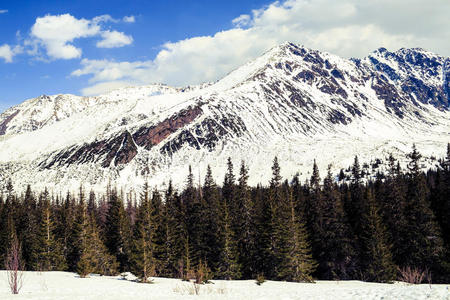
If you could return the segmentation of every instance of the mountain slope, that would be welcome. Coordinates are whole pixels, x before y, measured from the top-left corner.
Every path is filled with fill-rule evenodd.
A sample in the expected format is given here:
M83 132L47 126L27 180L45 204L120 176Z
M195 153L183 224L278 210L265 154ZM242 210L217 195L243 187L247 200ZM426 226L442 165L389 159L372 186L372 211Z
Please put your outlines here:
M322 171L327 163L333 163L335 170L348 166L356 153L366 160L385 157L389 151L401 156L410 149L413 141L427 157L442 155L450 138L449 86L450 76L450 59L416 48L390 52L382 47L363 59L347 59L289 43L285 43L272 49L257 59L232 72L218 82L186 88L173 88L161 85L121 89L99 97L78 97L69 95L45 96L30 100L8 110L0 116L0 173L3 179L10 177L18 183L46 186L56 190L76 188L82 182L98 189L103 188L108 181L129 188L137 187L147 180L152 184L163 186L171 179L177 184L183 184L188 165L192 164L201 177L209 163L218 181L223 179L226 157L231 156L236 165L243 159L250 165L250 183L266 182L270 176L271 159L277 154L280 158L283 176L291 176L298 172L307 178L313 158L318 158Z

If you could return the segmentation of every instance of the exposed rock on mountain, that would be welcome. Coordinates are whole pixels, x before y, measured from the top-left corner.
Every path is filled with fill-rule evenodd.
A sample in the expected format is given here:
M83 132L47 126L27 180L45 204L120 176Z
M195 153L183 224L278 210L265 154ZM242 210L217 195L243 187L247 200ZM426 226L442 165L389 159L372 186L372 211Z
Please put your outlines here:
M450 60L422 49L401 49L392 53L382 47L363 59L344 59L334 55L285 42L214 83L184 88L173 88L162 85L124 88L98 97L79 97L71 95L41 96L9 109L0 116L0 181L10 177L18 183L45 186L56 190L76 188L81 182L90 184L97 189L103 188L108 181L129 188L138 187L145 181L162 186L171 179L177 184L183 184L190 163L201 177L207 164L211 165L218 181L222 181L227 156L231 156L237 165L242 158L250 165L250 183L265 182L270 176L270 163L273 156L279 155L283 176L291 176L300 171L305 178L308 174L313 158L318 158L323 170L328 163L333 163L335 170L348 166L356 153L364 160L383 159L390 151L399 156L410 150L413 141L427 158L423 164L433 164L431 157L443 154L450 137L449 97L450 93Z

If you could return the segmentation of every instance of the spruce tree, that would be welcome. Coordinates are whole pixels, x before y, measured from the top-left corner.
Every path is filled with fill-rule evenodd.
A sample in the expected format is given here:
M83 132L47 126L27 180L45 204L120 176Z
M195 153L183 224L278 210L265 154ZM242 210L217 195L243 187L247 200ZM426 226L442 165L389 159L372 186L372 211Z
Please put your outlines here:
M238 265L240 265L243 278L248 279L256 277L255 253L256 241L256 226L255 205L250 193L250 189L248 185L248 170L243 160L241 163L240 172L236 194L236 206L239 210L235 213L237 216L234 221L236 225L235 231L235 237L237 240Z
M405 215L405 210L407 186L398 164L392 154L388 157L388 166L389 164L388 175L383 183L380 180L378 190L384 186L384 190L377 193L378 204L380 202L380 214L383 219L383 223L386 225L388 238L392 241L392 251L394 262L403 268L407 265L406 261L409 255L409 250L407 238L407 221Z
M156 275L156 271L155 248L156 248L155 239L156 228L157 224L155 222L152 203L149 198L149 188L147 184L145 184L141 197L141 202L138 209L136 223L134 227L133 240L133 246L131 254L131 264L133 273L137 276L142 283L149 283L148 278Z
M55 228L49 195L46 188L41 196L40 221L38 228L38 247L39 251L37 257L38 270L45 271L56 271L65 270L67 267L63 250L63 246L60 240L55 235Z
M221 251L220 260L218 264L218 271L219 277L226 279L226 280L239 279L241 275L240 268L238 261L238 257L236 241L234 233L231 228L231 217L229 213L229 208L226 202L224 208L223 219L223 226L222 230L223 234L223 243Z
M129 266L129 259L130 243L129 238L131 235L131 230L128 217L127 217L122 199L118 195L116 189L113 189L110 194L108 205L109 209L107 214L105 227L106 239L105 245L108 249L109 253L115 257L119 263L119 271L126 271Z
M323 194L324 199L323 212L323 234L321 242L322 251L316 258L319 264L316 273L318 278L329 280L347 280L353 278L356 273L357 259L354 242L354 237L347 220L344 209L340 193L338 187L334 181L330 164L326 178L324 179Z
M429 191L426 184L425 176L420 170L420 163L421 155L413 144L413 150L408 156L410 160L408 164L409 173L408 176L408 188L405 209L405 216L407 223L405 232L406 238L404 239L408 242L409 252L407 263L413 267L419 268L423 270L427 268L431 269L435 271L441 268L443 252L443 243L439 227L436 221L428 200L428 195Z
M39 250L38 239L38 234L37 229L39 225L38 222L36 212L37 205L35 197L31 189L31 185L28 185L25 194L19 217L17 215L19 223L17 227L17 233L22 245L22 255L25 262L25 266L27 270L39 270L38 261L38 254Z
M387 241L386 230L379 214L379 211L372 191L369 186L366 190L365 198L366 202L365 210L362 217L362 228L361 233L363 270L365 279L369 281L380 282L389 282L395 279L396 271L396 267L393 262L390 243Z
M219 271L219 262L224 243L223 218L224 207L220 200L220 195L213 178L210 166L208 164L203 187L203 197L202 199L203 209L202 209L205 222L205 227L201 228L201 237L200 254L199 258L209 266L213 272Z
M181 205L184 209L183 216L184 231L185 233L183 237L183 259L179 262L180 266L179 269L183 269L185 274L191 272L198 264L201 260L205 260L206 252L204 242L204 231L207 230L206 226L205 209L206 205L199 195L199 194L194 185L194 178L192 172L191 166L189 166L189 174L188 174L186 187L183 192L180 199L181 201Z
M169 186L166 192L165 202L166 204L166 216L167 220L166 227L166 243L167 261L165 269L168 275L174 277L180 276L180 265L184 265L183 259L185 251L184 247L185 245L185 241L188 237L186 223L185 224L186 216L185 217L186 211L185 205L183 205L182 199L173 189L172 183L170 180Z
M83 225L83 235L84 239L81 241L80 248L81 255L79 261L78 261L76 270L80 277L84 278L88 276L92 273L97 273L101 275L112 276L117 275L119 264L114 256L110 255L106 247L102 241L93 215L91 213L87 218Z
M295 204L292 191L288 185L285 185L285 190L288 201L288 211L289 213L287 222L285 225L288 231L288 236L287 245L288 249L287 258L288 259L286 271L282 277L287 280L301 282L313 282L312 274L316 267L316 262L312 259L311 248L309 243L309 239L305 224L296 213Z
M3 206L2 213L0 220L0 262L5 262L7 255L7 251L9 250L14 239L17 238L16 225L15 218L14 220L15 211L14 209L18 203L16 202L13 190L11 181L8 181L7 195L5 202Z
M238 228L237 227L239 223L237 219L241 217L241 211L236 198L235 177L233 171L233 165L230 158L227 159L227 171L225 175L224 182L222 190L223 212L219 230L222 234L221 254L219 258L218 271L219 276L228 280L235 279L239 279L241 275L240 266L238 262L237 235Z

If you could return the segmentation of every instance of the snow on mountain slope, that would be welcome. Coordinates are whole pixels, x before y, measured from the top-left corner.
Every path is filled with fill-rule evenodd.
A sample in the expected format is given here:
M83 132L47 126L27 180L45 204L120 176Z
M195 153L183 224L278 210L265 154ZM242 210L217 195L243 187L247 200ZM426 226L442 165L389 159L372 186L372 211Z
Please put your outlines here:
M209 163L218 181L222 181L226 159L229 155L237 166L244 159L250 167L250 183L268 182L272 157L277 155L281 161L282 175L289 177L300 171L302 178L308 178L313 159L318 158L320 168L324 171L328 163L333 163L335 170L349 165L356 154L363 160L384 159L391 151L399 158L409 151L414 141L426 158L425 165L433 165L432 156L437 157L443 155L450 137L449 86L449 59L417 48L390 52L382 47L363 59L347 59L289 43L274 48L214 83L185 88L173 88L162 85L124 88L99 97L78 97L70 95L42 96L10 109L0 116L0 181L10 177L21 187L29 183L39 187L46 186L54 190L74 189L82 183L101 190L108 181L127 188L136 188L145 181L164 187L171 178L176 185L183 185L190 163L201 178Z

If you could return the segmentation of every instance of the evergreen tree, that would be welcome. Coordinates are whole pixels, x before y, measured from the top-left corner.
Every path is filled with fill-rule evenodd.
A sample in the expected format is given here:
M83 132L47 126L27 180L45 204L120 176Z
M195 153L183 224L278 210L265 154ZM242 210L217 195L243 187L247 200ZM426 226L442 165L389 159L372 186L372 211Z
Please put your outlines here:
M213 272L219 272L219 262L224 243L224 232L222 231L223 223L223 217L224 207L220 201L220 196L215 182L213 178L210 166L208 164L203 189L203 212L205 223L205 227L201 228L200 256L198 257L210 267Z
M387 241L386 230L382 222L373 193L369 187L366 190L366 206L365 211L362 217L362 229L361 233L362 249L362 257L364 269L364 275L368 281L383 282L390 282L395 278L396 268L393 262L391 248Z
M186 213L185 207L182 202L182 200L173 189L172 183L170 180L166 195L166 216L167 220L166 225L166 244L167 260L165 269L168 275L173 277L180 276L180 264L183 265L183 259L185 251L184 247L185 245L185 241L188 237L185 221L186 219L185 213Z
M22 245L22 256L25 262L25 268L28 270L39 270L38 261L38 232L37 234L38 222L36 212L37 205L35 197L31 189L31 185L28 185L25 194L23 202L21 206L20 216L18 216L19 220L19 223L17 227L17 233Z
M238 212L234 213L238 216L235 220L236 227L234 233L237 240L238 265L240 266L243 278L253 278L257 275L254 257L255 257L256 238L255 205L250 193L250 189L248 185L248 171L244 161L241 161L240 174L238 181L236 200L236 207L238 208Z
M286 184L285 189L288 194L287 194L289 214L288 221L286 225L288 230L288 242L287 265L286 272L283 277L288 280L302 282L313 282L312 275L316 267L316 262L312 259L311 248L308 241L308 234L305 225L301 220L298 216L297 218L294 200L291 189Z
M156 265L156 274L159 276L165 272L165 268L167 260L167 252L166 243L167 237L166 224L167 220L166 211L166 207L163 203L161 195L159 191L155 189L152 194L151 202L152 210L152 219L155 225L154 240L155 246L155 250L154 254Z
M233 171L233 165L230 158L227 159L227 171L225 177L222 191L223 209L223 220L221 220L220 228L219 229L222 234L223 242L221 246L221 251L220 260L218 266L220 276L228 280L235 279L239 279L241 275L240 270L240 266L238 262L238 253L236 236L238 230L237 226L239 223L237 218L241 217L241 211L236 199L235 178Z
M391 153L388 159L389 172L385 182L379 181L377 185L378 186L377 198L380 205L380 214L383 218L383 222L386 226L387 230L388 239L392 241L392 252L395 263L403 267L407 266L407 259L409 256L409 251L408 241L406 240L407 234L407 221L405 215L405 208L407 187L404 178L401 173L398 163ZM379 191L384 188L384 190Z
M326 242L324 238L326 234L324 226L325 199L324 198L321 187L321 179L316 161L314 159L312 175L309 182L310 186L309 195L306 200L306 212L307 226L311 234L312 246L312 253L314 258L320 261L327 255L324 243Z
M81 254L76 269L81 278L85 278L92 273L97 273L101 275L112 276L117 275L119 264L115 258L115 257L109 254L107 249L100 238L100 235L93 215L91 214L83 224L83 232L82 234L83 238L80 242L80 250Z
M189 165L189 173L187 179L187 184L181 196L182 207L184 207L184 211L182 215L184 218L183 222L185 234L183 238L183 259L179 262L180 268L178 269L183 269L183 276L192 271L202 259L205 260L206 250L203 242L204 238L203 232L208 229L206 227L205 209L206 205L202 199L200 199L199 195L194 185L194 180L191 167Z
M128 259L130 246L130 242L128 238L131 236L131 228L124 207L123 202L115 189L111 191L108 203L108 207L109 207L105 225L106 237L106 246L108 249L109 253L115 257L119 263L119 271L125 271L128 269L129 263Z
M131 264L133 273L139 278L140 282L149 283L148 278L156 275L155 244L156 223L154 218L153 207L149 198L149 189L147 184L145 184L141 198L141 202L138 209L136 223L134 228L132 253L131 258Z
M63 250L63 246L60 240L55 235L55 228L48 191L46 188L41 197L42 205L40 211L40 223L38 229L38 247L39 251L37 259L38 268L36 269L43 271L54 271L65 270L67 267Z
M333 179L330 164L326 178L324 180L323 194L324 199L323 214L323 234L321 242L322 250L316 258L319 263L316 274L320 279L335 280L347 280L353 278L357 271L357 257L355 252L354 237L352 232L348 224L339 190Z
M429 193L424 175L420 170L420 163L421 155L413 144L413 150L408 156L410 160L408 164L409 173L407 197L405 208L405 217L408 222L405 233L405 239L408 243L409 252L408 261L408 265L421 269L430 268L435 271L441 268L443 252L443 244L440 231L427 198Z
M10 249L12 241L17 238L16 226L15 221L15 212L14 208L18 206L15 197L11 181L9 179L7 186L7 191L6 200L3 206L2 213L0 220L0 262L5 262L7 255L7 251Z
M74 220L71 227L71 231L68 238L68 250L67 259L69 270L74 271L78 270L78 263L83 253L83 251L87 246L88 217L87 214L86 204L84 200L84 196L81 188L80 187L79 201L75 208L75 215Z
M229 214L229 208L226 202L224 208L223 233L223 243L221 251L220 261L218 265L218 270L219 276L223 278L228 280L237 279L241 276L240 270L240 266L238 263L238 258L237 247L235 238L234 233L231 228L231 218Z

